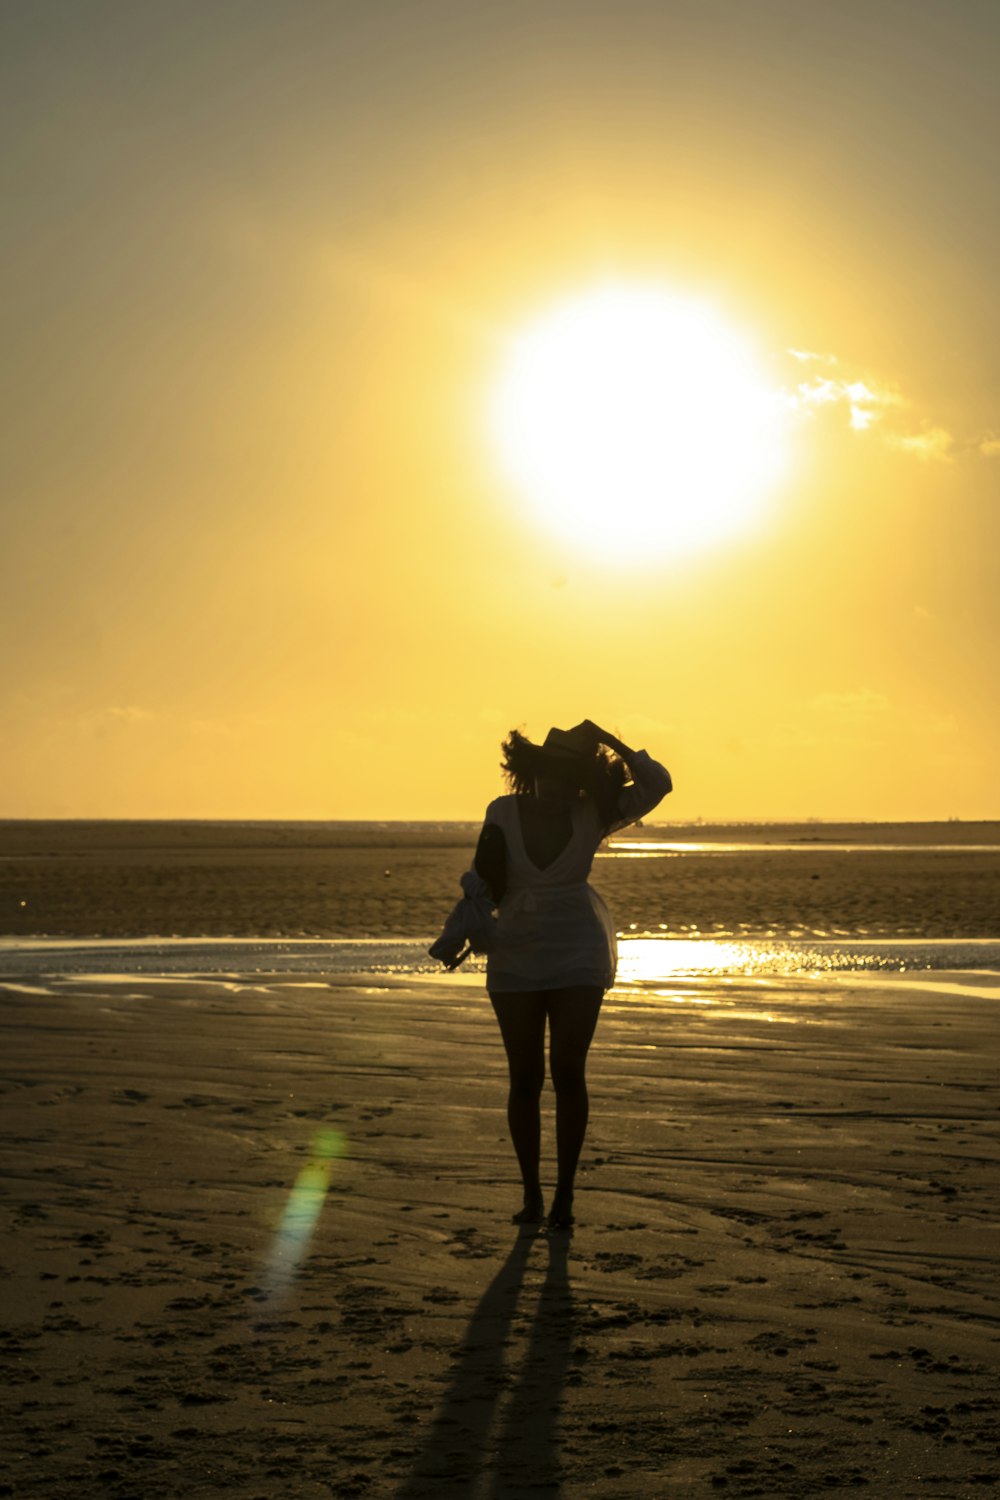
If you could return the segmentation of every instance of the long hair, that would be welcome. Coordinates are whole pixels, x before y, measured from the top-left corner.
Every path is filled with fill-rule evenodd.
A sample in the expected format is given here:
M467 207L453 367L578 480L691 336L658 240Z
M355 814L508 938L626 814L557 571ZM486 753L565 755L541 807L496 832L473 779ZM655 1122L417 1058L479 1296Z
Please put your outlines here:
M535 778L540 775L557 779L574 788L580 797L593 799L603 823L610 826L618 810L619 796L628 779L628 771L623 761L605 746L596 744L591 755L557 758L516 729L512 729L502 744L501 769L510 791L517 796L533 795Z

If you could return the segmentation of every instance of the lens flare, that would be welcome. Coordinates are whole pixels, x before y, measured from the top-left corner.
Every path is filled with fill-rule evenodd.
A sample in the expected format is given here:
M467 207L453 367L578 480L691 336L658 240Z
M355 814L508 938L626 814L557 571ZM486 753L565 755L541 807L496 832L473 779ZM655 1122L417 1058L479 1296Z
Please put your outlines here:
M268 1290L272 1293L287 1289L307 1251L327 1195L334 1161L346 1154L347 1141L344 1135L334 1130L326 1129L316 1133L312 1140L310 1159L298 1174L291 1190L271 1246L268 1262Z

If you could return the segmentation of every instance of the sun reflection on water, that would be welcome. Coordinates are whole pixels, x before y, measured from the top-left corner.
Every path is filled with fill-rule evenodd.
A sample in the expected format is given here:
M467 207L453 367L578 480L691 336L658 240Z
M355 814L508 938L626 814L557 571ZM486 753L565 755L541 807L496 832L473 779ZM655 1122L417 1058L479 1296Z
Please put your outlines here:
M947 854L952 853L1000 853L1000 846L995 844L891 843L801 840L795 841L766 840L748 841L690 841L643 837L639 838L612 838L598 852L598 858L636 858L669 857L681 855L794 854L824 855L830 853L846 853L862 855L868 853L891 853L905 855L915 853Z
M813 971L826 972L843 966L835 953L823 953L818 947L777 942L707 939L674 939L653 937L629 939L621 943L618 973L619 983L654 983L666 977L696 976L707 977L791 974Z
M674 938L651 936L619 939L618 983L649 985L675 978L802 976L864 971L898 972L917 970L992 966L1000 956L1000 945L990 940L938 941L931 939L862 941L838 937L825 940Z

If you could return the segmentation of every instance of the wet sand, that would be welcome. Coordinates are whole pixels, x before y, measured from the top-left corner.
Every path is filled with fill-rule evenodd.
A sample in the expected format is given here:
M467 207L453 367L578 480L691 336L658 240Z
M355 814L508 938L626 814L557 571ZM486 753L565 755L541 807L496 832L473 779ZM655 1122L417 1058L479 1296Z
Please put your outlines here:
M0 934L11 936L420 937L438 932L474 852L477 825L359 826L282 824L8 822L0 825ZM726 828L650 826L621 835L642 850L669 839L701 842L704 850L621 855L599 852L592 878L623 930L685 936L698 932L711 936L1000 937L1000 825L993 823L893 825L749 825ZM734 839L756 847L750 854L726 848Z
M0 989L6 1047L0 1127L4 1148L4 1468L0 1492L24 1497L296 1497L642 1497L978 1496L1000 1488L997 1002L995 975L689 982L608 997L591 1062L592 1117L572 1235L515 1231L508 1218L517 1194L503 1114L505 1066L482 988L460 976L434 981L29 980ZM546 1092L546 1151L552 1156L551 1095Z

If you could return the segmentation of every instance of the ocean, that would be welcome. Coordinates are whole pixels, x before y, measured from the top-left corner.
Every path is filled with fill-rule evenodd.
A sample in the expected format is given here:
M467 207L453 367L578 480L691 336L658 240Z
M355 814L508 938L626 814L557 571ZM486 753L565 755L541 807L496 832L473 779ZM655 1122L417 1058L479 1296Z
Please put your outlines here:
M426 950L459 894L458 878L469 863L479 827L470 822L163 822L9 821L0 824L0 978L62 974L274 974L444 977ZM599 850L591 879L610 905L620 936L619 984L650 984L680 977L765 976L914 971L1000 973L1000 823L830 824L649 825L624 830ZM472 960L458 976L474 977L483 965Z

